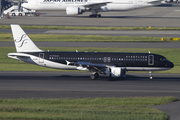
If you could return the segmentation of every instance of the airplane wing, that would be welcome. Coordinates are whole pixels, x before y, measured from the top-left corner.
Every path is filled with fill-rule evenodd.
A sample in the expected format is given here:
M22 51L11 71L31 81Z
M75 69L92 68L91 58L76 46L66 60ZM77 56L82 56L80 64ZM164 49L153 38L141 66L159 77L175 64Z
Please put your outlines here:
M110 2L102 2L98 3L94 3L83 5L84 7L96 9L101 8L99 7L104 6L108 4L108 3L112 3Z
M90 71L100 71L106 68L110 67L110 65L102 64L96 64L88 62L78 61L76 64L76 66L80 66L84 68L86 68Z
M105 65L106 64L96 64L88 62L81 61L75 62L71 62L67 60L65 60L67 64L68 65L72 65L77 67L77 70L79 67L79 70L83 70L88 71L86 70L91 71L99 71L109 66Z
M107 65L101 64L95 64L88 62L78 61L76 64L84 66L92 66L103 67L107 67Z
M151 4L155 3L160 2L165 0L150 0L152 1L148 1L148 3L153 3Z

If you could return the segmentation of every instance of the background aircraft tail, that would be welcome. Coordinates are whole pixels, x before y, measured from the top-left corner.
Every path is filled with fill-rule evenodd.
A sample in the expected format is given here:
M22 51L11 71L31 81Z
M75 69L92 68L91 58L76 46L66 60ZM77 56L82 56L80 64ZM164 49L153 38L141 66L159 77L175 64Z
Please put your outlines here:
M38 52L43 51L39 49L28 36L19 25L15 25L11 24L11 28L13 35L15 45L17 52Z

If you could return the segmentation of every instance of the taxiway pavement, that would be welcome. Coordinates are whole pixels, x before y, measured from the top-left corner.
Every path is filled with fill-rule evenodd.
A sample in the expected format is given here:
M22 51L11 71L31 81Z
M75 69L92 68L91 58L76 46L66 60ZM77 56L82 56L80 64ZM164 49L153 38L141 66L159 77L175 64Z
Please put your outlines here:
M22 97L24 98L28 97L29 98L33 97L37 98L47 98L54 97L52 98L73 97L78 97L82 98L89 97L120 97L143 96L174 96L180 98L180 74L153 74L154 78L153 80L149 80L149 74L131 73L127 73L127 76L124 78L116 78L110 81L105 76L101 76L98 80L91 80L90 77L91 73L87 72L0 72L0 92L1 90L0 97L3 98L18 98ZM11 94L16 92L18 94ZM24 94L25 91L28 94Z
M143 36L160 37L172 37L176 38L175 37L179 38L180 36L180 32L179 30L171 31L167 30L161 31L157 30L159 31L153 30L154 31L149 30L145 31L141 30L133 30L135 31L127 30L118 30L120 31L113 30L109 31L111 30L55 30L39 29L24 29L24 31L28 34L65 34L82 35L95 35L112 36ZM0 32L3 33L12 33L10 29L0 29Z
M92 97L90 98L107 97L134 97L157 96L172 96L180 98L180 74L154 74L154 80L149 80L148 74L142 74L128 73L125 78L118 79L114 79L109 81L107 77L102 76L97 80L90 80L90 73L84 72L0 72L0 98L85 98ZM180 120L180 101L169 103L169 104L154 106L150 106L158 109L163 111L170 116L169 120Z

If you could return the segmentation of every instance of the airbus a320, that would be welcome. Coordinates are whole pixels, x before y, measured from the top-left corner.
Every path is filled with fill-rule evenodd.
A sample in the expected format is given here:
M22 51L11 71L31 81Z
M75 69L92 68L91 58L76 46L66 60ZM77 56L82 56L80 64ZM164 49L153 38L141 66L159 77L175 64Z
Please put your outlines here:
M120 77L125 75L127 70L128 71L149 71L150 73L150 79L153 79L151 72L154 71L168 70L174 67L174 64L166 59L164 56L156 54L150 53L137 53L105 52L54 52L44 51L38 48L28 36L22 29L19 25L11 25L14 41L16 49L17 52L8 54L8 57L21 61L37 65L56 69L75 70L89 71L92 72L91 79L96 79L100 76L98 75L101 74L105 75L110 78L115 77Z

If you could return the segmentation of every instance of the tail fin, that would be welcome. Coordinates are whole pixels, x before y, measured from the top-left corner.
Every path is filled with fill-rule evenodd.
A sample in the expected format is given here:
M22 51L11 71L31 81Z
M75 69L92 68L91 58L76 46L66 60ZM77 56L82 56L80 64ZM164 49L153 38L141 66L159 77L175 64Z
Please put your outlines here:
M13 34L14 41L17 52L38 52L43 51L39 49L28 36L19 25L11 25L11 29Z

